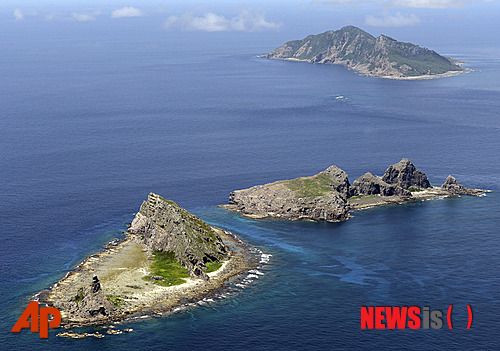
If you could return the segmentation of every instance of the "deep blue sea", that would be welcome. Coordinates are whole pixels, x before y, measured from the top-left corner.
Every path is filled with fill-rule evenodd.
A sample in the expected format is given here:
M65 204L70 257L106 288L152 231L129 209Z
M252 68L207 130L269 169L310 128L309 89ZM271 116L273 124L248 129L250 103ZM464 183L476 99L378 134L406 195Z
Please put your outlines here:
M19 30L2 36L3 49L0 55L0 231L2 239L0 261L0 341L2 350L130 350L145 349L204 350L463 349L499 349L500 307L500 185L500 49L493 43L480 43L475 47L456 42L434 44L443 53L466 61L474 72L444 79L417 81L396 81L362 77L341 67L267 60L255 56L282 44L283 38L249 35L184 33L182 38L114 35L98 37L83 31L76 36L57 29L45 33ZM230 230L272 257L259 269L265 274L228 297L164 317L123 324L134 329L133 333L96 339L70 340L55 337L58 330L51 330L46 341L28 331L9 333L32 295L58 281L66 272L124 230L150 191L175 201L209 223ZM438 186L451 174L466 186L493 190L485 197L448 198L353 212L355 217L344 223L289 222L278 220L249 220L215 206L226 202L232 190L294 177L315 174L334 164L348 172L351 181L368 171L378 175L406 156ZM453 303L453 331L445 324L441 330L360 330L360 306L426 306L444 311ZM467 305L471 305L474 315L472 327L467 331Z

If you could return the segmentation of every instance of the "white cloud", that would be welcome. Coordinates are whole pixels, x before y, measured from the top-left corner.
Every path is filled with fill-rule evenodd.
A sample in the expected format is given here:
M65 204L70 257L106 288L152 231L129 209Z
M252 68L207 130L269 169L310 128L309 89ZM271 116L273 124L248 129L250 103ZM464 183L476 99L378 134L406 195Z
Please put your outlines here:
M238 15L231 18L226 18L225 16L216 14L212 12L208 12L201 16L193 16L191 12L186 13L181 16L171 16L165 21L164 26L166 29L177 26L184 30L198 30L211 32L222 31L257 31L267 29L278 29L282 24L266 20L264 12L248 10L241 10Z
M72 13L71 15L74 20L84 22L90 21L94 21L96 20L96 16L100 14L101 13L94 11L96 12L88 13Z
M19 21L24 19L24 15L22 10L18 8L15 9L13 14L16 20Z
M218 15L214 13L208 13L203 16L199 17L193 17L188 20L188 26L192 28L189 28L195 30L210 31L225 31L231 29L231 22L223 16Z
M423 8L445 8L460 7L466 4L475 1L459 0L391 0L387 2L387 5L397 7L402 7Z
M173 15L169 17L168 17L164 23L164 27L167 29L175 25L179 21L179 17Z
M143 15L142 11L140 9L132 7L122 7L124 8L117 9L113 11L112 12L111 17L114 18L135 17L139 17Z
M326 0L324 1L314 0L310 2L310 3L314 5L327 5L331 6L350 5L354 5L368 3L371 1L365 0Z
M403 14L399 12L393 15L387 14L380 17L373 16L368 14L365 19L365 24L370 26L381 27L392 27L411 26L416 24L420 22L420 19L416 15L412 14L408 15L409 14Z
M496 2L499 0L376 0L372 1L364 0L314 0L309 3L316 5L328 5L332 6L345 5L355 5L367 3L371 3L375 5L387 7L399 7L422 8L432 8L436 9L451 8L463 7L468 4L486 2Z

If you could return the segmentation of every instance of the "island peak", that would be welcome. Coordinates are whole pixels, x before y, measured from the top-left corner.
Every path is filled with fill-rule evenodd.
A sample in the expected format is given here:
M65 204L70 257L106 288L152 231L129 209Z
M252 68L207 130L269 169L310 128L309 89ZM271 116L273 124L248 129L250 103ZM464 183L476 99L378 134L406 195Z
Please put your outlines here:
M219 262L227 256L228 250L216 232L204 222L178 205L174 201L165 199L159 195L150 192L147 201L143 202L129 229L129 233L134 234L139 243L143 244L151 251L172 251L176 259L187 269L192 277L208 279L205 263L215 261Z
M410 43L401 42L382 34L376 38L358 27L350 25L335 31L330 30L316 35L310 35L303 39L290 41L266 54L259 56L265 58L296 61L302 61L310 63L333 64L342 65L363 75L374 77L394 79L421 79L442 77L467 72L461 66L462 62L454 59L442 56L432 50Z

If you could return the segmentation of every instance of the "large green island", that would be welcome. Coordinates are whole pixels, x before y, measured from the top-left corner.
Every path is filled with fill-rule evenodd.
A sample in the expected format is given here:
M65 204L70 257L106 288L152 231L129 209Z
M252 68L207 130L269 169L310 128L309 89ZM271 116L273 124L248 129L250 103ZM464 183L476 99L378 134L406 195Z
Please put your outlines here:
M329 31L315 35L310 35L303 39L290 41L266 54L259 56L264 58L325 64L338 64L366 76L393 79L429 79L450 76L463 73L469 71L460 66L465 62L440 55L436 52L410 43L401 42L384 35L376 37L354 26L347 26L335 31Z

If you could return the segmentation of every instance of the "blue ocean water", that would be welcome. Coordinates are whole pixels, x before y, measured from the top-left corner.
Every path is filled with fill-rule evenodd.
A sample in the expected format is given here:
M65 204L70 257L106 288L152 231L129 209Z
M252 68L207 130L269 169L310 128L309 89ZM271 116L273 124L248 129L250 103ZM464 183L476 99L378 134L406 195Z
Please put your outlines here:
M0 258L0 338L3 349L187 349L202 348L210 350L239 349L271 350L282 349L494 349L498 347L500 273L498 269L500 210L498 165L499 161L500 59L498 48L487 43L481 48L449 44L445 53L466 61L475 72L444 79L407 82L361 77L341 67L266 60L255 57L280 43L268 38L183 33L182 38L147 38L143 36L118 40L115 34L95 41L84 33L79 37L56 31L29 35L22 32L2 39L8 49L0 57L2 136L0 140L0 204L2 251ZM9 332L33 294L55 283L72 267L120 234L151 190L173 200L212 224L228 229L272 256L261 269L264 274L232 296L164 317L126 324L134 333L101 339L69 340L57 338L52 330L47 341L27 331L16 334ZM356 212L346 223L289 222L277 220L248 220L215 206L226 202L230 191L277 180L315 174L333 163L347 171L351 181L367 171L377 174L406 156L438 186L450 173L467 186L494 190L485 197L448 198ZM445 311L453 303L454 330L360 330L360 306L428 306ZM473 306L474 323L467 331L467 305Z

